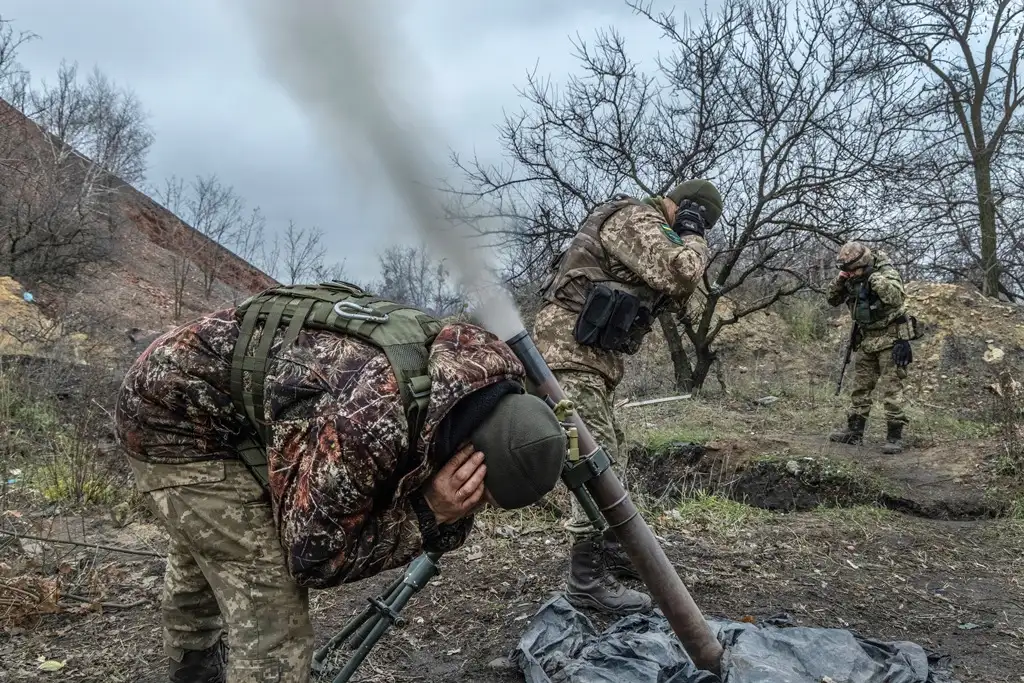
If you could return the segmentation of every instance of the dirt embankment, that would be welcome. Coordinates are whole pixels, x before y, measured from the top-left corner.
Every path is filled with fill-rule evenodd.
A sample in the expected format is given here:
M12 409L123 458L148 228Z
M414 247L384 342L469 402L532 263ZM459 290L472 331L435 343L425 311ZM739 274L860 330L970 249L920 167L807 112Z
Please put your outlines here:
M1013 478L993 473L988 455L993 444L983 441L909 449L898 457L881 454L874 448L823 443L823 438L786 434L772 434L741 440L731 439L706 443L671 442L656 448L636 447L630 455L632 481L643 493L663 504L700 492L721 496L759 508L780 512L806 511L824 507L878 506L930 519L969 520L1020 515L1019 499L1024 492L1024 484Z
M1024 375L1024 308L986 298L969 286L912 281L906 285L909 312L918 318L926 335L913 343L914 358L907 387L910 398L969 411L978 408L987 409L992 396L990 388L1004 369ZM761 386L834 386L851 321L845 309L828 307L822 298L808 295L750 315L735 324L724 326L714 345L719 360L704 388L714 394L721 391L720 379L730 392ZM650 335L642 352L627 360L628 370L620 398L664 395L673 392L671 363L661 334ZM720 301L720 315L727 318L733 304Z

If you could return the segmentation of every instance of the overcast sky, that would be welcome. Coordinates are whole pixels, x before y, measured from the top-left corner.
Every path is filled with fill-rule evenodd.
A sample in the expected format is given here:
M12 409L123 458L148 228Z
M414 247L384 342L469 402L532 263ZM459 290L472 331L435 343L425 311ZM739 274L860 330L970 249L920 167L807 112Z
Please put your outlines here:
M62 58L77 62L86 70L96 65L115 80L134 89L149 112L156 137L149 159L148 182L156 184L172 174L187 178L214 173L252 205L260 206L273 230L294 219L299 226L320 226L331 240L330 260L346 259L348 274L361 280L375 275L375 252L402 238L402 232L379 223L386 194L374 190L355 169L338 167L318 145L311 124L284 92L264 73L247 26L224 0L3 0L0 15L41 38L23 47L19 60L38 78L54 74ZM622 0L413 0L401 4L403 11L386 30L391 39L407 45L418 60L407 69L425 95L419 104L445 135L444 143L457 150L496 159L500 153L494 128L506 110L519 108L515 87L524 83L526 73L537 64L540 72L560 78L574 68L569 39L578 32L589 39L596 29L614 25L624 34L635 58L652 59L658 47L656 29L630 11ZM684 3L679 9L697 13L698 3Z

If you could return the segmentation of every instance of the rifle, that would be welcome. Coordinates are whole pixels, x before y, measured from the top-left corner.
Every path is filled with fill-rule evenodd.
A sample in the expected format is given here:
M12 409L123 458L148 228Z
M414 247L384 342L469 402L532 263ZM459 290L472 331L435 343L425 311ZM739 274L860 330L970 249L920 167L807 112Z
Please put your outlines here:
M575 411L526 330L521 330L506 342L525 367L530 392L544 399L566 429L568 438L568 456L564 463L561 479L580 503L596 530L612 529L691 659L700 669L719 674L723 649L648 525L610 467L611 461ZM346 640L355 653L334 679L333 683L346 683L382 635L392 624L401 625L402 620L398 613L414 593L439 572L436 553L425 553L414 560L407 571L389 587L384 596L376 599L315 654L312 665L315 672L322 673L328 653Z
M851 359L855 339L857 332L857 323L853 322L848 340L846 346L844 360L841 366L840 373L835 393L837 397L841 392L842 385L846 369Z

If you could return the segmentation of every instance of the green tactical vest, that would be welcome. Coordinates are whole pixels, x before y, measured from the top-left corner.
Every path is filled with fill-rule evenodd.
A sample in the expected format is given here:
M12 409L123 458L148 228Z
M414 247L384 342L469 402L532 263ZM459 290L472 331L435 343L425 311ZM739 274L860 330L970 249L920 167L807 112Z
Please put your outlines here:
M281 345L282 350L295 343L302 329L326 330L347 334L380 348L385 354L396 376L409 427L409 449L414 450L424 421L431 388L427 367L429 348L442 326L440 322L419 310L372 296L354 285L338 281L316 285L297 285L272 288L247 299L236 309L241 321L240 334L234 347L231 371L231 392L236 409L247 417L253 431L239 446L240 456L266 491L269 484L266 450L268 436L264 410L264 382L270 361L268 354L279 328L286 326ZM263 329L259 344L249 356L253 332L261 322Z

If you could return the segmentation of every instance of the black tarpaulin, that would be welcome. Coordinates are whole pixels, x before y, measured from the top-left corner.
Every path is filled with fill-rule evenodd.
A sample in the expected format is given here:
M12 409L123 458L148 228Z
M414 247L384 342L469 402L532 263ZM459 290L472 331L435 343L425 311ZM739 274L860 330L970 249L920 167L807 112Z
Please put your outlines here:
M512 657L530 683L767 683L960 683L936 668L937 659L913 642L883 642L866 639L844 629L773 626L710 620L709 624L725 648L722 678L699 670L691 663L662 614L628 616L617 621L599 634L588 617L575 609L560 596L542 606L520 640Z

